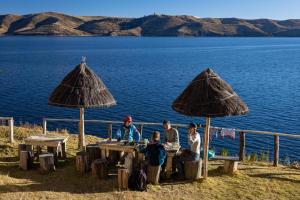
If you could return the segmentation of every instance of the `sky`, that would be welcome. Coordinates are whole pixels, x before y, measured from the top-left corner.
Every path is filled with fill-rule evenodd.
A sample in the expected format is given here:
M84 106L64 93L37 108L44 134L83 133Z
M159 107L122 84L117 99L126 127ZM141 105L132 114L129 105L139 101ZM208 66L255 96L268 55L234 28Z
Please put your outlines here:
M28 14L48 11L59 12L67 14L85 16L109 16L132 17L139 17L155 13L174 15L190 15L200 17L215 17L220 18L229 17L233 17L249 19L265 18L278 19L300 19L300 14L299 10L300 6L300 0L0 0L0 14Z

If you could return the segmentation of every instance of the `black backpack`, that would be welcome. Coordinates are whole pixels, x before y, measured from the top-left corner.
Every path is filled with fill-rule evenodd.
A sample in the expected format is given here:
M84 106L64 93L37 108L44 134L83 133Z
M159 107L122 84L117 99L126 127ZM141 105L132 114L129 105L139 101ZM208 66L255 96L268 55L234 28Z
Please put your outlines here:
M140 169L138 169L134 170L129 178L129 180L128 185L129 189L137 191L147 191L147 185L146 180L147 182L147 178L146 174L142 168Z

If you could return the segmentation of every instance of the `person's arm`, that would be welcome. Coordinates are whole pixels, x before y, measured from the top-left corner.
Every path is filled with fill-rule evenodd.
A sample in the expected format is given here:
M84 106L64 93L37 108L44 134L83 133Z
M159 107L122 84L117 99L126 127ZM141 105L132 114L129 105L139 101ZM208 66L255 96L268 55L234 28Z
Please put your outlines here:
M199 143L199 147L201 150L201 139L200 134L197 134L197 139Z
M174 137L175 142L172 143L174 144L178 144L179 146L179 134L177 129L173 129L175 130L174 134L173 138Z
M159 163L161 166L164 162L166 157L166 153L165 149L163 145L160 145L159 148L160 153L159 154Z
M140 133L137 128L133 125L134 133L134 137L136 142L139 142L140 140Z
M167 133L168 132L164 131L164 140L166 144L168 141L167 137Z
M122 136L121 132L121 128L119 128L116 133L116 139L120 139L119 138L121 139L121 134Z
M191 134L188 134L188 145L192 145L193 143L193 141L191 137Z

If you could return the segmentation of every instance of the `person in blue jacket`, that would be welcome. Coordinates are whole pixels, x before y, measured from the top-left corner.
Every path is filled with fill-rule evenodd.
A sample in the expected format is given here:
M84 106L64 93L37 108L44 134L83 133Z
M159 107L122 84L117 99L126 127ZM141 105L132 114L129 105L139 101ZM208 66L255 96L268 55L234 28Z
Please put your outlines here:
M166 156L166 152L164 147L165 146L161 144L160 139L160 132L158 131L154 131L152 135L152 139L147 145L147 147L139 151L142 153L144 153L145 157L145 161L143 162L141 166L143 170L147 173L148 171L148 167L151 166L162 166L165 160Z
M152 139L150 143L148 143L146 148L144 150L145 158L147 162L147 164L149 164L152 166L160 166L163 164L166 157L166 152L164 146L161 144L160 139L160 132L158 131L154 131L152 135Z
M118 130L116 136L119 141L122 139L124 140L128 140L130 142L134 142L132 141L139 142L140 140L140 133L136 127L132 124L132 117L130 116L126 116L123 121L124 122Z

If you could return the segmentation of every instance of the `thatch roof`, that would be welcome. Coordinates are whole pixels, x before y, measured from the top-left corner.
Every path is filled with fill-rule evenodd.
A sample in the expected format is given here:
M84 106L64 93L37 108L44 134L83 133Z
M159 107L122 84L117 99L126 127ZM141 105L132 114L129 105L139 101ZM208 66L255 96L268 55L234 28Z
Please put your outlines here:
M187 87L177 99L173 102L172 107L174 110L182 114L190 116L199 116L210 117L223 116L238 115L242 115L248 112L248 107L233 90L230 85L221 79L212 69L208 68L199 74Z
M62 81L55 89L49 98L48 104L56 106L71 107L80 107L84 108L95 107L108 107L116 104L115 100L107 88L101 80L87 65L84 60L72 70Z

